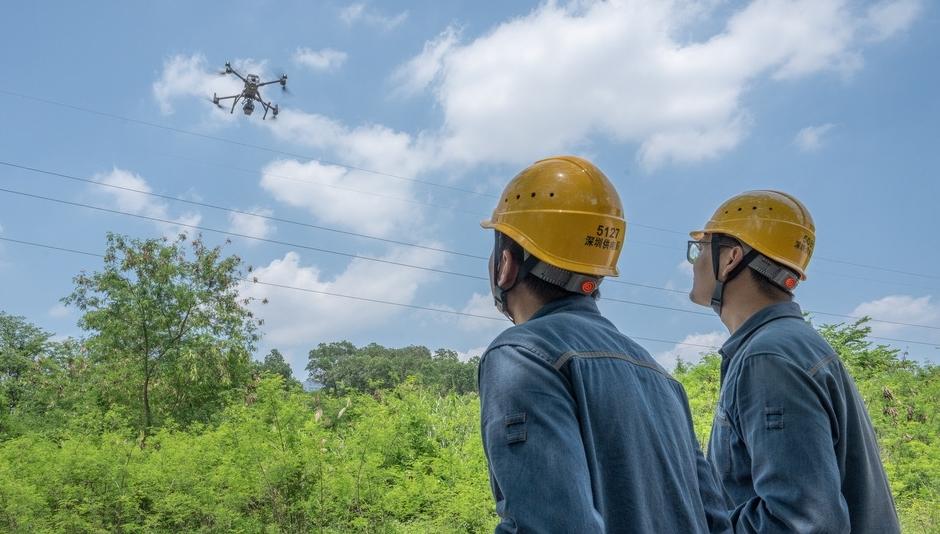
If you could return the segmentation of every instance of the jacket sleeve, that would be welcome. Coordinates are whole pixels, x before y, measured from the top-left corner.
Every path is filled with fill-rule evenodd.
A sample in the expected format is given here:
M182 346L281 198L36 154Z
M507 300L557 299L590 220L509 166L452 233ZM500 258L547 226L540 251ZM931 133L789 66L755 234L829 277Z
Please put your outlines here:
M709 532L713 534L730 532L729 511L730 503L722 489L720 480L712 465L705 458L696 440L694 444L696 451L696 464L700 498L705 512Z
M603 520L595 508L585 452L574 402L563 376L534 353L518 346L502 346L490 350L480 363L481 430L497 512L501 520L495 532L571 532L588 533L604 531Z
M754 354L745 361L735 387L736 418L741 436L750 454L751 474L756 496L736 507L731 516L736 532L747 533L755 532L848 533L851 529L847 506L841 491L841 478L834 447L840 437L828 392L807 373L785 358L772 354Z

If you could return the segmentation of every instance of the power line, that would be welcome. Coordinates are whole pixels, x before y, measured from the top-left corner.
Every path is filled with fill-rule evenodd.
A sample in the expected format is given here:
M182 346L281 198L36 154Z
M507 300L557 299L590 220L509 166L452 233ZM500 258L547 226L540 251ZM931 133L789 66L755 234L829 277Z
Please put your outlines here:
M416 269L488 282L488 277L417 265L348 253L285 241L249 235L157 217L139 214L77 202L71 201L4 188L0 188L0 192L22 196L51 202L137 218L145 220L210 232L273 244L297 248L369 261ZM650 304L645 304L619 299L608 299L612 301L670 310L680 309ZM647 287L655 287L642 284L636 284L624 281L616 281L623 284ZM686 310L690 313L700 313Z
M423 206L450 212L462 213L478 217L482 215L476 211L465 210L455 206L444 205L421 201L416 199L409 199L383 194L378 192L352 188L333 184L308 180L276 173L264 172L235 166L216 163L180 155L165 153L155 153L162 156L188 161L198 164L227 170L231 170L253 176L257 175L314 186L324 187L382 198L404 203Z
M197 132L93 109L7 90L0 88L0 93L24 99L113 119L206 139L213 140L234 145L324 164L337 166L353 170L396 179L420 183L427 185L490 198L500 198L495 195L426 180L417 179L322 159L263 146ZM823 257L816 257L821 260L863 268L932 279L940 279L939 275L932 275L883 267L867 264ZM630 223L634 226L685 236L686 232L655 226L636 223Z
M336 166L352 170L425 185L486 197L498 198L497 195L479 192L455 186L380 171L285 151L264 146L197 132L144 120L133 118L76 105L24 94L0 88L0 93L11 96L108 118L155 128L195 137L217 141L238 146L323 164Z
M265 215L193 200L107 183L66 174L0 160L0 165L35 173L50 176L91 184L102 187L117 189L221 211L251 216L263 219L331 232L400 245L482 260L488 260L488 257L457 251L364 234L273 216ZM680 294L686 294L688 290L679 290L646 284L615 279L610 279L609 283L639 287L655 290ZM875 319L871 319L875 322L934 329L940 329L937 327ZM628 242L671 249L674 247L653 243L648 243L629 239ZM861 318L827 312L808 310L813 313L856 319Z
M892 281L877 279L842 273L836 273L825 271L814 270L811 274L816 275L821 275L839 278L852 279L878 283L880 284L898 286L902 286L931 291L940 291L940 288L921 285L898 281Z
M4 192L57 203L139 218L146 220L184 227L285 246L298 248L370 261L423 270L484 281L489 281L487 277L428 267L343 252L284 241L270 239L196 225L96 206L13 190L0 188L0 192ZM678 312L695 315L711 317L711 313L605 296L605 300L630 305ZM870 318L875 322L939 330L938 327ZM153 193L159 197L182 201L225 211L240 211ZM617 280L610 280L618 283L666 291L685 292L662 287ZM111 185L90 180L44 171L38 172L101 185ZM811 313L855 319L861 319L861 317L811 310L805 310ZM30 170L34 169L0 161L3 165ZM113 186L118 188L138 192L143 191L119 186ZM366 237L368 236L342 231L338 232ZM296 224L321 228L297 222ZM475 258L486 259L479 256L470 256ZM387 240L401 244L406 244L392 240Z
M99 181L22 165L0 160L1 165L40 174L91 184L98 186L127 191L149 196L221 211L251 216L261 219L290 224L331 232L411 247L478 259L487 260L487 257L456 251L359 233L273 216L256 213L178 197Z
M124 215L167 224L174 225L236 237L309 250L398 266L412 268L489 282L489 278L481 276L399 262L315 247L289 242L264 238L202 226L179 222L168 219L137 214L76 202L70 201L3 188L0 188L0 192L13 194L62 204L96 210L114 214ZM692 314L707 316L712 315L707 313L653 304L614 298L607 298L608 301L663 310L677 311Z
M895 325L928 329L936 330L940 330L940 327L928 325L910 323L880 319L869 317L868 318L871 322L875 322ZM805 312L813 314L847 318L845 319L860 320L866 318L862 316L856 316L806 309Z
M92 184L98 186L127 191L149 196L183 203L221 211L246 215L268 220L353 236L395 244L483 260L488 260L489 256L482 256L469 253L427 246L403 241L385 238L318 225L295 220L261 214L194 200L118 185L57 172L0 160L1 165L39 174ZM673 249L673 247L654 243L648 243L631 240L628 242ZM641 287L656 287L640 284L634 284ZM443 209L451 209L448 207L438 206ZM306 183L311 183L306 181L297 180ZM622 281L614 281L618 283Z
M254 278L250 279L241 278L243 281L287 289L303 291L337 297L411 308L462 316L491 320L504 321L505 319L498 317L473 314L438 308L433 308L368 298L346 295L299 287L265 282ZM53 250L103 258L104 256L100 254L28 241L14 239L0 236L0 240L25 245ZM670 344L694 346L718 350L720 347L637 336L629 336L635 339ZM940 348L940 343L936 343L872 336L867 336L872 339L929 346Z
M154 152L155 154L207 166L231 170L251 175L259 175L311 185L327 187L394 200L407 203L422 205L433 208L470 215L478 218L490 216L488 212L482 212L466 210L455 207L392 196L370 191L368 191L301 179L296 177L273 173L264 172L235 166L222 164L196 158L175 154ZM687 235L687 233L650 225L628 221L628 226L632 226L669 233L681 235ZM637 243L653 246L661 246L672 249L672 247L643 242L631 241Z
M488 257L433 247L391 239L332 228L279 217L265 215L177 197L89 179L0 160L0 165L45 175L121 190L221 211L257 217L262 219L291 224L326 231L405 246L428 250L488 261ZM641 306L692 313L696 313L688 310L608 297L607 300ZM678 290L657 286L628 282L620 280L611 280L611 282L625 284L657 290L685 294L688 290ZM875 322L939 330L939 327L876 319L871 320ZM847 318L855 320L862 319L860 317L813 310L805 310L809 313ZM698 312L699 315L711 316L711 314Z
M902 274L910 276L936 279L940 279L940 276L936 275L932 275L900 270L882 267L861 263L822 257L817 256L816 259L828 262L853 266L873 270L878 270L898 274Z
M0 160L0 165L45 175L126 191L232 213L236 213L284 223L385 242L487 261L490 257L428 246L337 229L279 217L265 215L182 198L84 178L66 174L17 164ZM14 194L20 194L45 200L135 217L199 229L203 228L172 221L100 207L4 189L3 191ZM678 291L642 283L611 279L610 283L668 291ZM261 238L228 232L229 234L248 239L266 240ZM206 229L208 231L227 233L220 230ZM289 244L293 246L306 247L302 245ZM487 278L477 277L483 281ZM460 274L446 271L450 274ZM321 251L325 249L311 249Z
M2 192L67 205L85 208L115 214L133 217L156 222L210 232L262 242L297 248L357 259L428 271L479 280L489 281L487 277L421 266L366 256L348 253L284 241L265 238L197 225L156 217L133 213L97 206L18 191L4 188L0 188L0 192Z
M105 255L68 248L61 247L33 242L20 240L6 237L0 237L0 240L19 244L50 249L52 250L66 252L100 258L104 258Z
M487 320L507 322L504 317L488 316L438 308L389 301L336 293L289 285L266 282L253 278L239 278L239 280L249 283L334 297L400 307ZM19 240L0 236L0 240L29 246L102 258L105 255L34 242ZM636 336L630 336L631 338L646 341L677 345L692 346L716 350L720 347L707 345Z

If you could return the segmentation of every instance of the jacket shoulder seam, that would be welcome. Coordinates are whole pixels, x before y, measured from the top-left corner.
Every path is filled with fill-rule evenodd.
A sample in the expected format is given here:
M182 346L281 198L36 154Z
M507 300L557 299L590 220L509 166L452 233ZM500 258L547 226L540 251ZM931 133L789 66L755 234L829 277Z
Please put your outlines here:
M656 366L647 362L641 361L627 354L618 352L604 351L569 351L562 354L554 364L555 369L560 371L562 367L575 357L590 358L612 358L622 360L640 367L649 369L657 373L674 382L679 383L676 379Z

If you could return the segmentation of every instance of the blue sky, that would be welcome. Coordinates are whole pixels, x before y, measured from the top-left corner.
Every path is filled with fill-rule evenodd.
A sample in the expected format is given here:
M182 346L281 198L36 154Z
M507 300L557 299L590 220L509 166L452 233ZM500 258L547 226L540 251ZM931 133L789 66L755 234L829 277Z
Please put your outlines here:
M493 238L478 227L504 184L531 161L556 153L575 153L593 159L617 185L628 217L628 239L620 261L621 279L666 290L606 282L603 293L608 297L702 313L682 293L691 283L684 261L686 231L701 226L721 200L746 189L775 188L795 194L810 208L817 226L817 249L797 299L809 311L878 317L873 335L921 360L940 361L939 185L940 100L937 96L940 37L937 7L923 0L841 1L837 0L617 2L298 2L14 4L4 9L7 26L0 40L2 119L0 161L336 229L487 257ZM259 219L0 166L3 188L175 221L163 224L0 192L0 237L101 252L107 230L143 237L159 236L192 224L296 244L480 276L487 275L483 260ZM462 317L255 285L245 292L271 301L257 311L266 320L261 354L277 346L302 377L307 351L321 342L419 344L477 355L507 323ZM242 256L262 281L496 317L485 281L326 254L294 246L235 238L227 250ZM0 310L24 316L61 336L79 335L76 312L60 305L78 271L98 269L101 260L0 241ZM680 355L689 360L727 335L717 317L602 300L602 308L626 334L670 342L643 342L667 367ZM232 80L214 74L227 61L266 77L288 72L290 95L270 86L263 95L281 105L277 122L216 110L207 98L233 89ZM243 143L237 145L37 101L22 95ZM840 322L845 318L816 314L815 322ZM208 243L221 243L226 236L205 231Z

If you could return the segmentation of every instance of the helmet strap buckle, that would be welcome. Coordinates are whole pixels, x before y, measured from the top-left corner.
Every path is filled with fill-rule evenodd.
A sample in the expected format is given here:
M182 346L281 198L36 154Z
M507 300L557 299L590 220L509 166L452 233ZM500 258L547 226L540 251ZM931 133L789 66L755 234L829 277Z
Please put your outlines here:
M531 274L544 281L572 293L587 295L594 295L598 290L599 286L603 280L603 277L591 276L573 272L540 261L531 269Z
M780 265L763 255L758 255L748 266L769 280L775 285L787 293L792 293L799 283L799 276L791 270Z

